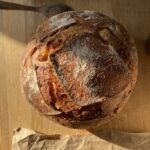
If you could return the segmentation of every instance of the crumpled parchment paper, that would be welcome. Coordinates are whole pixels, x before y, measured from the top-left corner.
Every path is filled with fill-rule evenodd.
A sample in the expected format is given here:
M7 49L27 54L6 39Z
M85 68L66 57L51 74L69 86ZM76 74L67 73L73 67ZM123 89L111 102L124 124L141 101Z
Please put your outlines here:
M110 130L106 130L91 132L91 134L87 135L72 135L74 136L68 135L46 135L24 128L18 128L14 130L14 133L12 143L12 149L15 150L127 150L131 149L140 150L150 150L150 133L131 133L116 131Z

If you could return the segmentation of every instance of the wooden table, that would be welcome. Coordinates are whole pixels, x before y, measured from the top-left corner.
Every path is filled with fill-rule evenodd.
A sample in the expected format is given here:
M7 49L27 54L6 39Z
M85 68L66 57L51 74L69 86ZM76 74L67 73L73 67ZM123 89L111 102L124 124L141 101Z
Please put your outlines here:
M70 129L57 124L47 119L36 112L34 110L28 103L22 95L20 88L20 81L19 76L22 53L35 30L37 26L42 20L42 15L37 13L20 11L22 12L12 11L0 11L0 149L4 150L11 149L11 141L13 129L17 127L24 127L32 129L48 134L89 134L89 131L85 130ZM144 46L145 40L150 32L150 0L81 0L57 0L57 2L63 2L69 4L77 10L83 10L87 9L99 11L109 16L114 18L124 25L128 31L135 39L139 55L139 74L137 83L135 88L130 99L122 112L114 120L100 128L109 128L137 132L146 131L150 131L150 56L144 50ZM48 0L32 0L28 1L22 0L16 0L12 1L24 4L35 4L37 5L48 2Z

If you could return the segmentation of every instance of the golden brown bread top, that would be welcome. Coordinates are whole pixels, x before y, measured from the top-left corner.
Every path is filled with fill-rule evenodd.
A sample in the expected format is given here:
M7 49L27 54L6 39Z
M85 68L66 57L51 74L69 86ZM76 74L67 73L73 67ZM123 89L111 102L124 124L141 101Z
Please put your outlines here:
M76 12L66 12L52 17L47 21L44 22L38 29L32 41L32 46L28 46L24 61L24 72L27 72L34 65L37 81L36 86L39 88L41 97L45 105L52 107L57 112L64 115L62 116L70 119L71 118L78 120L86 120L98 117L99 116L106 116L108 112L111 112L122 100L122 99L115 101L114 98L121 93L128 87L132 89L136 79L137 73L137 57L134 45L131 39L123 27L119 23L100 13L91 11L86 11ZM106 111L102 108L102 104L110 101L113 101L107 106L108 111ZM23 82L25 88L30 89L33 88L25 82L24 83L25 77L23 72ZM31 93L27 92L28 98L33 102L34 97Z

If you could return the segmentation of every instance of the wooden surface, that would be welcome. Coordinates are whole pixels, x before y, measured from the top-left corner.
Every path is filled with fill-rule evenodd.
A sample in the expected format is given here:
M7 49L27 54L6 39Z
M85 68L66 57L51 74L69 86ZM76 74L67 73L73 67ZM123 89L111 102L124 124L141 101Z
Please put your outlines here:
M30 39L31 35L34 33L37 26L42 20L42 15L35 13L31 12L3 11L0 10L0 149L4 150L11 149L11 144L12 132L14 128L19 127L24 127L33 129L43 133L52 134L88 134L93 131L70 129L56 124L35 112L33 108L29 105L21 93L19 76L22 53L27 43ZM135 88L127 104L122 112L114 120L100 128L109 128L135 132L146 131L150 131L150 55L147 55L144 50L144 46L145 40L150 32L150 0L81 0L61 0L61 2L67 3L73 7L77 10L83 10L87 9L99 11L109 16L114 18L123 24L128 31L134 38L137 46L139 57L139 74L137 83ZM40 5L49 1L41 0L32 0L28 1L24 0L13 0L13 2L17 2L23 4L33 4Z

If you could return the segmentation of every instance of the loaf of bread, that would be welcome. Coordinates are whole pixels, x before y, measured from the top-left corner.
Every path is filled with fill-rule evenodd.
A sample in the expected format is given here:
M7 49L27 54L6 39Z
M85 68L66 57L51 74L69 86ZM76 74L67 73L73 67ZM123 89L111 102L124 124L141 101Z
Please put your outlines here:
M121 24L118 23L112 19L98 12L90 11L71 11L59 14L52 17L47 20L40 25L31 41L29 43L25 52L21 72L22 87L27 98L32 105L40 112L49 118L63 125L76 128L90 128L98 126L112 119L123 107L129 97L137 79L138 65L137 52L133 41Z

